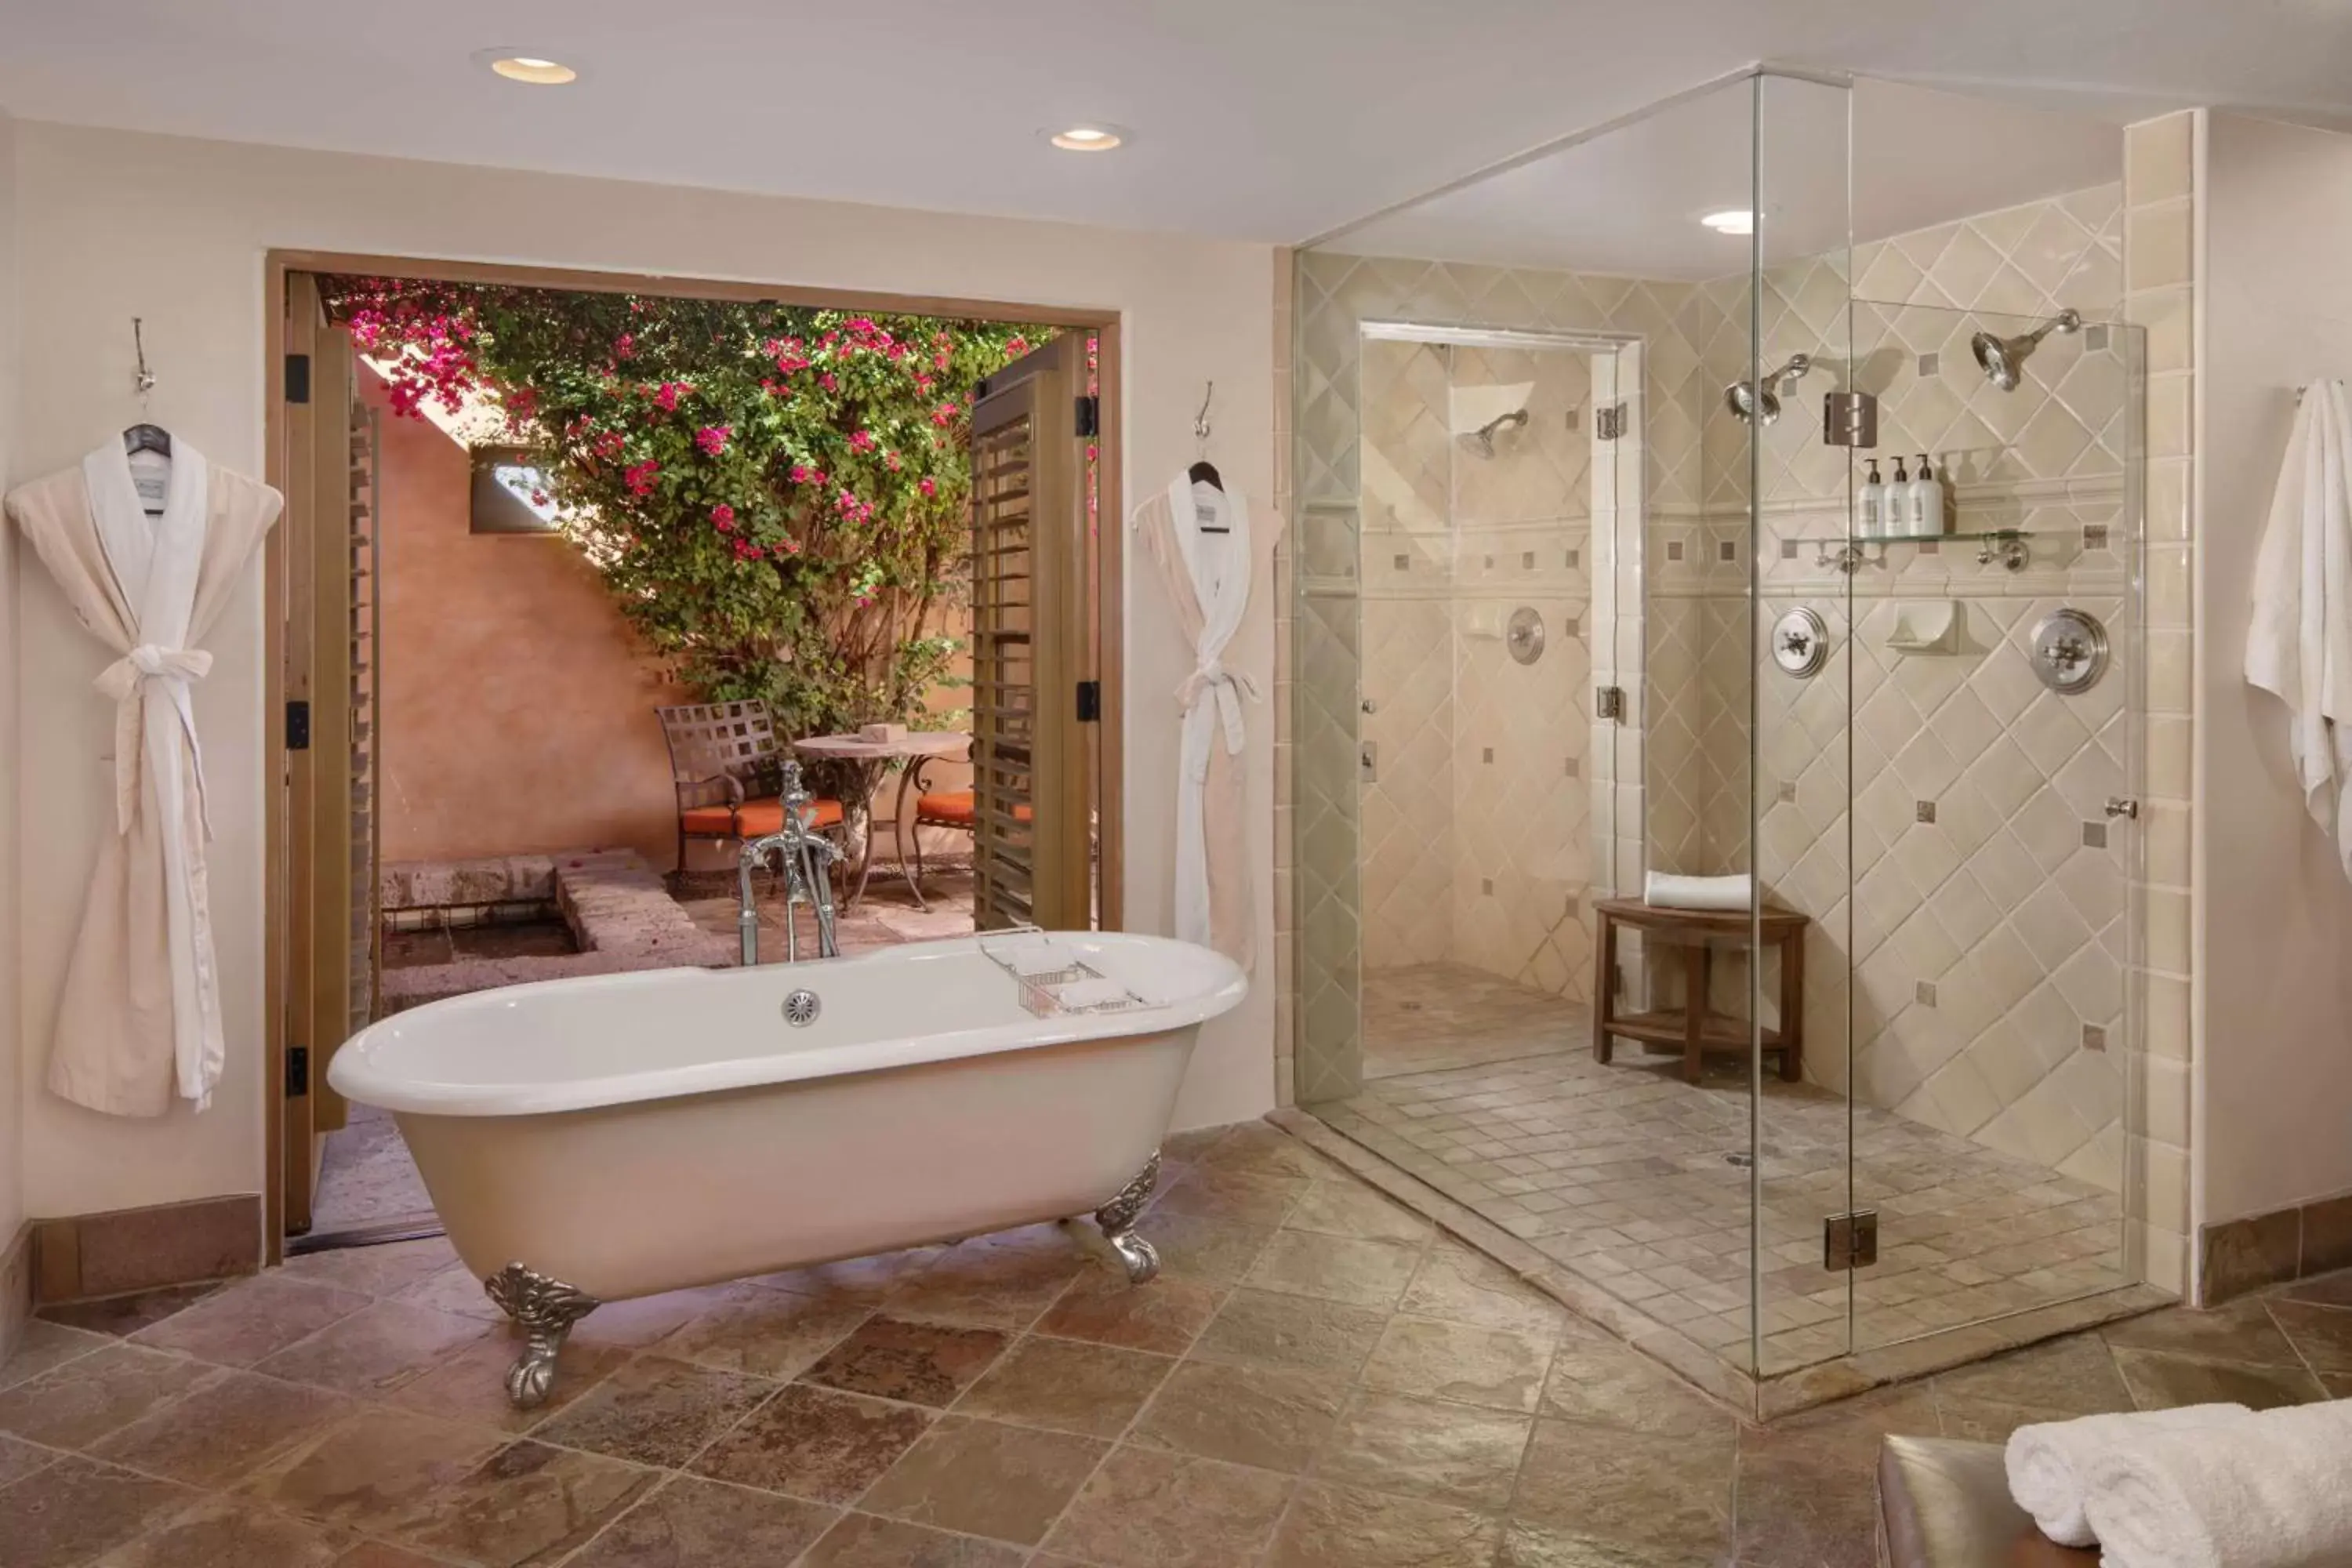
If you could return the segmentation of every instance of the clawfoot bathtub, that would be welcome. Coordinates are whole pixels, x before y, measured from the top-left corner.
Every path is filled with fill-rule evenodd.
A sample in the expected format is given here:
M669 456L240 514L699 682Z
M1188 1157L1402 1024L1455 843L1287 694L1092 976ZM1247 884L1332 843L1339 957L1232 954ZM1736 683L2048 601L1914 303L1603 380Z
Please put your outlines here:
M1166 939L1117 933L1003 933L898 948L849 959L741 970L669 970L520 985L435 1003L374 1023L337 1052L328 1077L341 1095L393 1112L458 1255L527 1337L507 1388L520 1407L544 1401L570 1327L601 1303L1092 1213L1134 1281L1150 1279L1158 1258L1133 1227L1157 1177L1159 1152L1200 1024L1234 1006L1246 988L1239 968L1217 953Z

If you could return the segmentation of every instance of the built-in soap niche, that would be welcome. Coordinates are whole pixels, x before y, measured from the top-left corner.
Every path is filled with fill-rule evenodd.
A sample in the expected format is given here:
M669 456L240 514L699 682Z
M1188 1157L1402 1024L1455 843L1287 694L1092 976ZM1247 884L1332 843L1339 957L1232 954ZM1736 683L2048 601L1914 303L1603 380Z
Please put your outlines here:
M1886 643L1889 647L1910 657L1957 653L1962 649L1966 611L1959 602L1952 600L1905 600L1893 604Z

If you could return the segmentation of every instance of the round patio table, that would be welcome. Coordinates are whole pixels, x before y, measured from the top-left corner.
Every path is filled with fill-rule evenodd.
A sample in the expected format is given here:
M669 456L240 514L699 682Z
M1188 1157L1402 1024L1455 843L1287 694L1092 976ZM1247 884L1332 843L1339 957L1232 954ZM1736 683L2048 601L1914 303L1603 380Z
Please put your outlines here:
M850 763L858 766L864 796L864 842L856 875L845 905L853 908L862 900L872 868L874 843L873 823L874 803L889 763L907 765L919 761L958 754L969 749L971 736L958 731L910 731L893 741L877 741L854 733L809 737L792 743L793 752L811 759ZM902 845L898 864L919 909L928 909Z

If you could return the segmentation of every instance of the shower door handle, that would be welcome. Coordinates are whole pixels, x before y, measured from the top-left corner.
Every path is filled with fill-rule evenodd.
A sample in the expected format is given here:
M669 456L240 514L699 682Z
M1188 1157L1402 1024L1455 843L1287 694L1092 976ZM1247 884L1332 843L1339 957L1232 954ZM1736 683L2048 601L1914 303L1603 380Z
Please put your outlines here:
M1360 782L1367 784L1376 783L1378 775L1377 742L1362 742L1360 746Z

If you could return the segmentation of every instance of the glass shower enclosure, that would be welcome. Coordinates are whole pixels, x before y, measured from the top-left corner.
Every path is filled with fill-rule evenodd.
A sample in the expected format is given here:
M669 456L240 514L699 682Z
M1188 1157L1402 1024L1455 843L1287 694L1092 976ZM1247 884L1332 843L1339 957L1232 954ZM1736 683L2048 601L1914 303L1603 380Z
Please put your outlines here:
M1375 217L1297 256L1295 366L1298 541L1292 613L1297 1104L1486 1224L1520 1269L1701 1383L1767 1410L2111 1315L2143 1299L2129 1236L2137 1011L2141 358L2138 331L2120 322L2120 158L1987 176L1958 153L1906 184L1871 167L1872 116L1994 113L1941 95L1858 100L1852 84L1759 72Z

